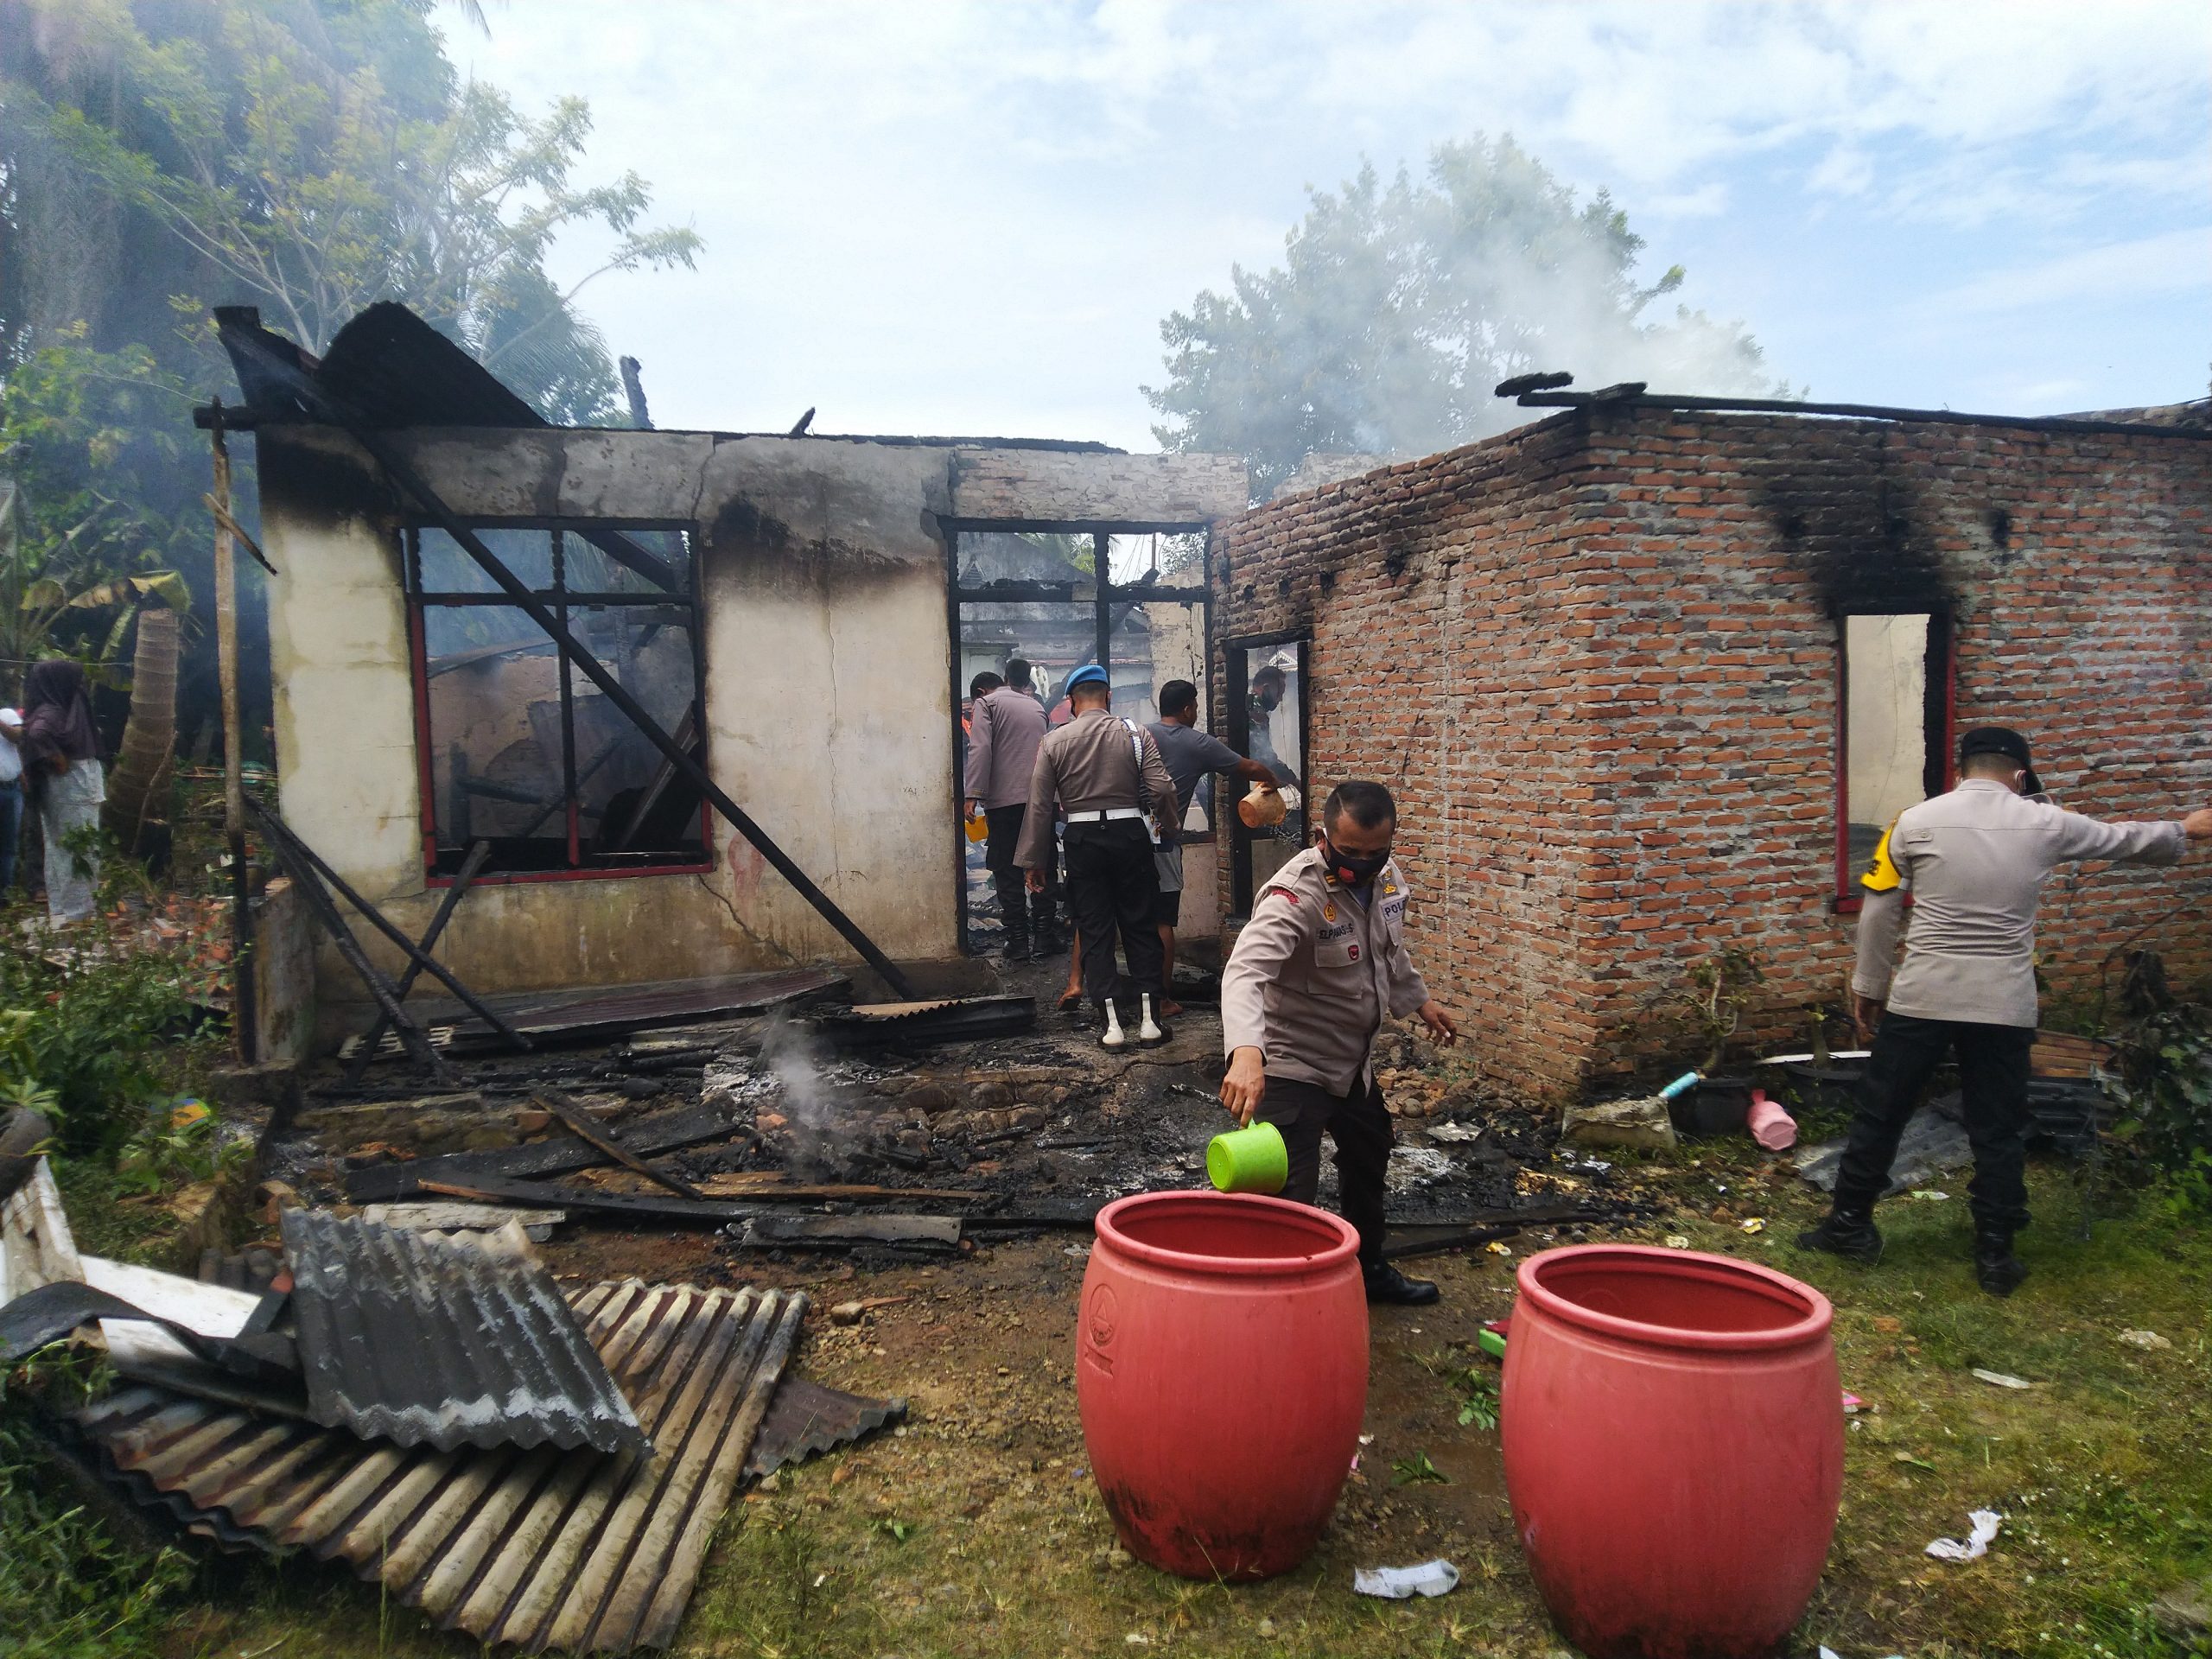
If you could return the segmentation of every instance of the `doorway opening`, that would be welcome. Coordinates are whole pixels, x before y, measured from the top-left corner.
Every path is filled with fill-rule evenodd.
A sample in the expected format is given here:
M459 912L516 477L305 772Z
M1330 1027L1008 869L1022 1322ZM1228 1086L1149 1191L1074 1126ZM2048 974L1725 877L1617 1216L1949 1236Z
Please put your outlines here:
M1052 725L1066 721L1065 683L1075 669L1095 663L1107 665L1113 686L1113 713L1141 725L1158 720L1157 690L1170 680L1189 680L1198 686L1202 721L1210 705L1210 605L1205 583L1206 531L1203 525L995 524L987 521L959 524L948 530L948 600L954 717L952 787L956 801L964 793L970 683L979 672L1005 676L1009 661L1030 664L1028 694L1037 697ZM956 811L950 830L958 847L958 913L962 950L976 955L995 949L1003 938L984 843L969 841ZM1182 804L1185 845L1212 842L1211 791L1200 789L1198 801Z

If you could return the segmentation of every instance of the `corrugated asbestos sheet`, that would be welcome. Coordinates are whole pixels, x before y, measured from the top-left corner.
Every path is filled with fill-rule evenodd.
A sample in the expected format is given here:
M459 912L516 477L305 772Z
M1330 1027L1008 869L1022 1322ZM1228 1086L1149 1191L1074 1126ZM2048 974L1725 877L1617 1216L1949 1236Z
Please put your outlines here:
M305 1548L321 1560L341 1560L443 1627L461 1630L486 1644L610 1653L669 1645L690 1598L712 1530L730 1499L799 1333L807 1299L797 1294L648 1286L634 1280L581 1292L575 1304L592 1342L636 1408L655 1449L645 1456L590 1457L544 1446L448 1452L366 1444L349 1434L273 1419L155 1389L124 1388L82 1412L76 1421L124 1476L206 1516L209 1527L245 1529L276 1548Z
M449 1451L461 1445L588 1446L607 1452L646 1449L638 1419L591 1345L569 1305L515 1229L514 1249L489 1249L315 1211L292 1208L281 1216L282 1232L294 1280L293 1306L311 1420L362 1435Z

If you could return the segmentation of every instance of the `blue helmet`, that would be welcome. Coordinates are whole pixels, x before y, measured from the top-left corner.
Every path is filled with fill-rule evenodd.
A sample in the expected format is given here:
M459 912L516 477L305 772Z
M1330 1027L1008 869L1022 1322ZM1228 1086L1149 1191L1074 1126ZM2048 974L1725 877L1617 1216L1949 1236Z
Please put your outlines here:
M1090 663L1077 668L1068 676L1063 685L1063 692L1071 693L1079 686L1088 683L1109 684L1109 677L1106 668L1096 663Z

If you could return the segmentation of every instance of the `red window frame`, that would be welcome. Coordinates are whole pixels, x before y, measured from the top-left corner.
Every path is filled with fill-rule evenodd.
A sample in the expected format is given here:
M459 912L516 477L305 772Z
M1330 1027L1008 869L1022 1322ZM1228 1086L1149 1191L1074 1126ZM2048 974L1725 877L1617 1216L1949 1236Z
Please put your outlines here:
M1923 705L1926 755L1923 786L1928 797L1953 788L1956 779L1955 747L1956 649L1955 620L1943 607L1902 600L1886 604L1858 604L1838 613L1836 621L1834 740L1834 909L1840 913L1855 913L1863 906L1863 893L1850 849L1848 714L1849 704L1848 619L1853 616L1926 616L1929 619L1926 676L1930 693Z
M421 585L415 540L421 531L436 525L410 524L402 529L403 588L406 602L418 773L418 803L426 887L450 888L457 877L439 871L425 610L442 607L435 594L426 595ZM582 866L580 815L573 791L566 803L568 854L572 868L550 870L483 871L472 880L473 886L590 880L705 873L715 868L713 810L704 800L700 806L701 858L621 866ZM696 540L695 528L689 524L503 519L464 520L471 530L578 531L593 527L678 531ZM691 561L690 593L670 598L691 607L695 658L695 704L703 726L706 687L703 658L703 615L696 557Z

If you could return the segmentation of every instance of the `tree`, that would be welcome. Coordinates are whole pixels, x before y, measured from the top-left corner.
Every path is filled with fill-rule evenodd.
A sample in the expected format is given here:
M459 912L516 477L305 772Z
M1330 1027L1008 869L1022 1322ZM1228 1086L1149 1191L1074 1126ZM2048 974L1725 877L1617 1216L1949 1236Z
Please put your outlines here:
M1520 417L1491 395L1498 380L1533 369L1568 369L1586 385L1643 378L1675 391L1776 393L1758 346L1741 327L1678 306L1671 321L1646 321L1647 308L1680 287L1686 273L1676 265L1646 288L1633 275L1644 244L1604 190L1585 203L1510 138L1476 137L1436 147L1421 183L1402 167L1386 188L1370 163L1334 193L1310 189L1306 217L1287 235L1285 264L1258 274L1234 266L1227 293L1207 290L1161 322L1168 381L1144 394L1165 419L1153 429L1165 448L1243 453L1262 497L1314 451L1398 455L1428 454L1504 429Z
M642 226L651 191L635 173L593 187L574 180L591 124L583 99L561 99L542 120L523 116L497 88L455 79L425 18L428 0L232 0L183 15L149 0L6 0L36 48L4 91L13 125L51 170L93 181L130 213L161 228L200 278L176 306L197 319L208 298L254 298L311 352L372 300L405 301L557 421L613 420L618 406L613 366L602 341L574 308L580 289L610 270L693 264L701 242L688 228ZM563 232L600 227L613 241L591 272L563 289L548 276L545 258Z
M191 405L229 387L230 372L207 326L210 302L256 302L314 351L369 301L394 297L417 308L555 422L625 423L610 353L576 303L582 286L607 270L692 264L700 244L690 230L646 227L650 192L634 174L597 186L579 182L589 110L571 99L532 120L494 89L461 81L432 22L435 0L0 0L0 414L14 446L0 457L0 494L19 485L22 556L0 563L56 580L67 601L110 582L171 569L203 592L211 570L206 448L188 423ZM71 606L24 612L13 594L0 600L0 626L16 636L18 658L44 642L92 655L116 614ZM240 614L249 738L270 720L264 613L251 570L245 571ZM216 691L211 633L190 637L181 694L188 732L213 717ZM545 264L556 238L597 232L607 249L583 281L556 286ZM128 488L102 457L112 451L129 463ZM482 28L481 10L462 4L463 19Z
M175 568L200 537L200 513L166 516L157 505L189 439L189 398L179 380L160 370L143 346L113 355L92 351L74 333L13 368L0 403L0 658L13 667L58 648L105 671L120 660L132 620L149 603L181 613L189 609L189 589Z

